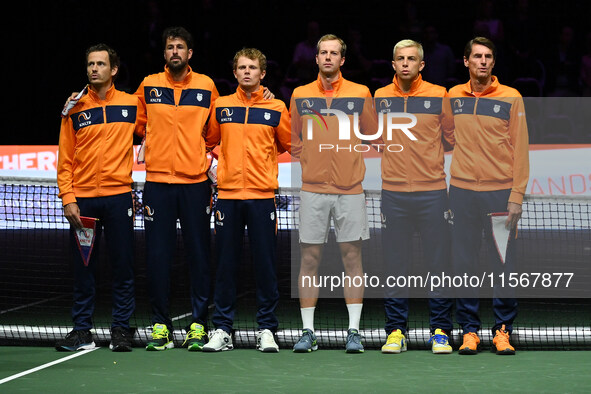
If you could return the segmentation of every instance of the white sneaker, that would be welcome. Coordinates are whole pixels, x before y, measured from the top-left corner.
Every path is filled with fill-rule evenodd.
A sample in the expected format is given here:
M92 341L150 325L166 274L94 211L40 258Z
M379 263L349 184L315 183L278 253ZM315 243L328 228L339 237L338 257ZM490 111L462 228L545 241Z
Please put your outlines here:
M217 329L209 334L209 342L203 346L202 352L216 352L229 350L233 349L232 339L230 335L221 329Z
M262 352L276 353L279 352L279 347L275 341L273 333L269 329L265 329L258 332L257 335L256 345L256 349Z

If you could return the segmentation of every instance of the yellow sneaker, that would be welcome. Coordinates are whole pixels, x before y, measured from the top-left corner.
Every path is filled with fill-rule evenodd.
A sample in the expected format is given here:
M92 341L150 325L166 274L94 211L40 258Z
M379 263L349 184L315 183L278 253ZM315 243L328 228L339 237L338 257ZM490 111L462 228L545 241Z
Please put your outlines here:
M448 354L452 353L453 349L449 344L449 340L448 336L444 331L440 329L436 329L434 334L430 338L429 342L432 346L432 353L437 354Z
M480 340L478 336L475 332L471 332L463 335L463 343L459 350L459 354L466 355L472 355L477 354L478 350L479 350Z
M159 351L174 348L174 344L172 340L172 336L166 325L157 323L153 327L152 335L152 339L148 342L146 346L146 350L151 351Z
M505 325L502 325L501 329L496 331L496 333L493 339L493 346L492 351L496 351L496 354L501 355L515 355L515 349L511 345L509 341L509 337L510 337L509 333L505 329Z
M397 329L392 331L388 337L385 345L383 345L381 349L382 353L392 354L396 354L402 352L407 351L407 342L405 337L401 330Z
M190 351L201 351L208 340L208 338L203 325L194 322L190 326L185 339L181 347L186 347Z

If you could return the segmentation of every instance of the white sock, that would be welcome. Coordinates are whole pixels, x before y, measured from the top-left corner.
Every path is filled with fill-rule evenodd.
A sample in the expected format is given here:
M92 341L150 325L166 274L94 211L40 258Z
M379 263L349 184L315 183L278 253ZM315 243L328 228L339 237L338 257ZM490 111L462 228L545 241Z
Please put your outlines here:
M301 314L303 326L303 328L308 329L314 331L314 319L315 307L309 307L305 308L300 308L301 310Z
M349 315L349 328L359 330L360 321L363 304L359 303L360 304L347 304L347 307Z

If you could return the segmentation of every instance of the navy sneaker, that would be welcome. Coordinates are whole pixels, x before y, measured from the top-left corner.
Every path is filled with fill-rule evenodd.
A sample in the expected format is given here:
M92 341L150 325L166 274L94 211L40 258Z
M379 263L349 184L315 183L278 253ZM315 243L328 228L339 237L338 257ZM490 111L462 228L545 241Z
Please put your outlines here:
M59 351L70 351L87 350L96 348L92 335L89 330L73 330L67 334L65 338L56 342L55 349Z

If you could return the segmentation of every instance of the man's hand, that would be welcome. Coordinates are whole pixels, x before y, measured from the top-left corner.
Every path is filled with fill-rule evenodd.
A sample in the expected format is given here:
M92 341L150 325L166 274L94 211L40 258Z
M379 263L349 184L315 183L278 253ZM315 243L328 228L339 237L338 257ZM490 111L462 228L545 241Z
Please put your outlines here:
M267 87L263 87L263 98L266 100L271 100L275 98L275 96Z
M83 227L83 225L80 219L80 210L77 204L78 203L71 203L64 206L64 215L69 222L75 229L79 229Z
M64 105L64 107L66 107L70 101L75 100L79 93L80 92L73 92L67 99Z
M505 227L510 230L517 228L518 221L520 220L522 213L522 205L508 201L507 210L509 214L505 223Z
M72 94L67 100L61 113L61 117L66 117L71 109L72 109L87 91L88 90L88 86L87 84L81 92L73 92Z

